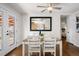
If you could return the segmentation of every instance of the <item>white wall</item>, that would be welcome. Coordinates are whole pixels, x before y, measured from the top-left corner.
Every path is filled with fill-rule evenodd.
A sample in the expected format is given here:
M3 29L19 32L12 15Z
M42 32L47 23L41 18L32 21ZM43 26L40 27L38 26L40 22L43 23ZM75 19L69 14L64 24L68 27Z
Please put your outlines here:
M72 14L67 18L68 31L69 32L68 35L67 41L73 44L78 47L79 47L79 33L77 33L76 26L76 16L78 16L79 14L79 12L76 12Z
M6 9L8 12L7 13L15 16L15 42L12 46L8 47L6 43L8 41L5 39L2 40L3 45L2 43L3 46L1 50L0 51L0 55L4 55L11 51L13 49L17 46L21 44L23 38L22 35L23 31L22 33L22 26L23 28L22 23L22 15L19 14L21 13L16 12L14 9L9 7L4 4L0 4L0 8L2 8L6 13Z
M51 16L52 18L52 31L51 32L47 31L43 32L44 33L52 33L52 36L56 37L60 39L61 37L60 23L60 15L64 15L59 13L58 13L55 13L51 14L27 14L28 16L25 15L23 20L23 24L24 28L23 27L24 31L23 33L25 34L23 34L24 38L22 39L26 39L29 34L32 33L30 34L35 33L39 34L39 32L30 31L30 16ZM68 35L67 40L67 41L73 44L74 44L74 45L79 47L79 33L76 32L76 16L79 16L79 12L75 12L77 13L67 14L68 15L67 22L67 28L68 26L67 31L67 37ZM68 34L68 32L69 32L69 33Z
M75 44L75 40L74 42L75 36L75 26L76 28L75 21L75 15L70 15L67 19L67 33L68 31L67 35L68 33L68 37L67 41L71 43Z
M30 31L30 17L33 16L43 16L41 17L45 16L49 17L48 16L50 17L51 15L52 19L52 31L46 31L42 33L51 33L50 36L52 33L52 36L60 39L61 37L60 24L60 14L58 13L55 13L51 14L28 14L28 16L24 16L23 23L24 29L24 33L23 31L24 35L24 39L26 39L30 32L32 35L32 33L36 33L39 34L38 30L37 32L33 31Z

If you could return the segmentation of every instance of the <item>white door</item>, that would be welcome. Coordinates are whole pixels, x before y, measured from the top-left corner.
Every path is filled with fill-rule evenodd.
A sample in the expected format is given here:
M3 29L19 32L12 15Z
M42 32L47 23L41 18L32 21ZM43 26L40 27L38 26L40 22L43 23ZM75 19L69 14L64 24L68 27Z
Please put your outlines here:
M13 16L8 16L7 20L6 21L7 31L6 32L7 42L8 46L12 46L15 42L15 20Z
M12 16L4 15L0 15L0 48L1 52L3 49L4 51L8 50L11 46L15 44L15 18ZM2 49L2 50L1 51L1 49Z
M2 45L3 35L3 18L1 14L0 15L0 51L2 49Z
M66 30L67 35L66 33L67 38L67 42L71 41L70 40L70 33L71 35L70 30L70 21L68 16L66 20L67 20L67 32Z

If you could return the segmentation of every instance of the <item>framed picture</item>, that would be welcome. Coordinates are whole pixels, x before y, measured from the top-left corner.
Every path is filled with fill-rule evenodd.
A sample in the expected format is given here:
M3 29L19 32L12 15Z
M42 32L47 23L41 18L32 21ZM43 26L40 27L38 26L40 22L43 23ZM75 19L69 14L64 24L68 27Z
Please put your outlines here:
M79 22L79 17L76 17L76 22Z
M51 31L52 29L52 17L30 17L30 30L33 31Z
M76 28L78 34L79 32L79 17L76 17Z
M76 25L76 29L79 29L79 23L77 24Z

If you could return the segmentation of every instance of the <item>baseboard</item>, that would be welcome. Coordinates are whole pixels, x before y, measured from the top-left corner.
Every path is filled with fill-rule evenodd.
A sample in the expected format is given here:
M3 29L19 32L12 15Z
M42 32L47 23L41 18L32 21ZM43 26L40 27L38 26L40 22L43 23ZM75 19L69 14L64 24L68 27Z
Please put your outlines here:
M77 47L79 47L79 45L77 44L73 44Z
M75 43L67 42L71 45L75 45L73 46L79 47L79 45L77 44L73 44Z

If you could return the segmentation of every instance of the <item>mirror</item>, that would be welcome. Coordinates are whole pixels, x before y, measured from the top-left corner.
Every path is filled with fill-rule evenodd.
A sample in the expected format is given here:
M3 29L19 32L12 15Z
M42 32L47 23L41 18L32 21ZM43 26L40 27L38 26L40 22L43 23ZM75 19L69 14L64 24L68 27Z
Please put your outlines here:
M50 17L30 17L30 30L33 31L51 31L52 29L52 18Z

